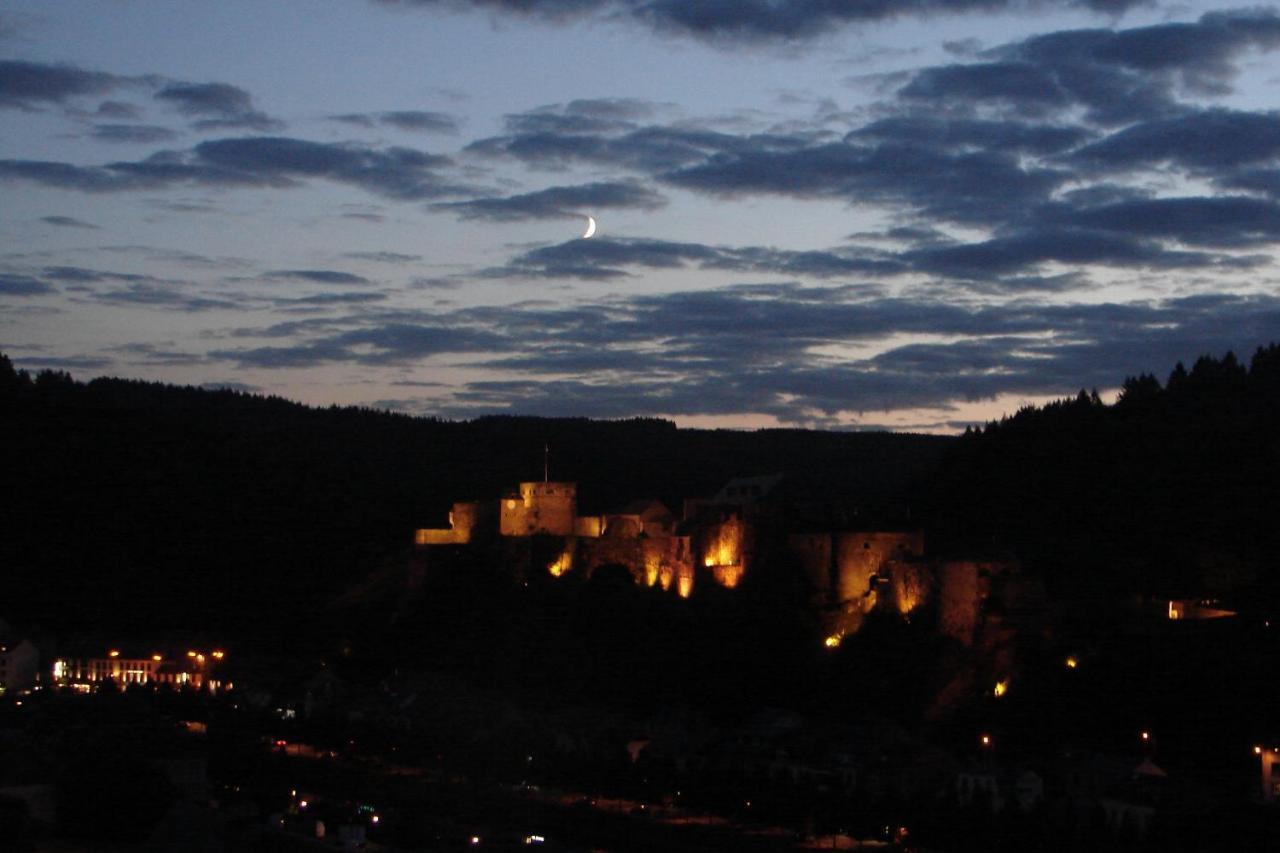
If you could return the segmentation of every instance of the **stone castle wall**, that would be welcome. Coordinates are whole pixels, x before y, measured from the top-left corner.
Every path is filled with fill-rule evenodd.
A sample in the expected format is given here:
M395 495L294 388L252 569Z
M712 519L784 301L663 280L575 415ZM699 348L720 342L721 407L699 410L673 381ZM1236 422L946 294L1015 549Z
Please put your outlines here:
M571 536L575 534L576 506L576 484L556 482L526 482L520 484L518 494L505 495L501 501L499 531L502 536L529 536L542 534L560 536Z

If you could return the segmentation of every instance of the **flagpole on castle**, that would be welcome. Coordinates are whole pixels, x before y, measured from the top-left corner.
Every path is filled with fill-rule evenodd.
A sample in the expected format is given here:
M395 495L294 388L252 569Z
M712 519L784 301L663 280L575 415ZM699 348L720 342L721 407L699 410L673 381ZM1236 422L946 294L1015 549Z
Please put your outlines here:
M544 484L549 482L549 444L544 444Z

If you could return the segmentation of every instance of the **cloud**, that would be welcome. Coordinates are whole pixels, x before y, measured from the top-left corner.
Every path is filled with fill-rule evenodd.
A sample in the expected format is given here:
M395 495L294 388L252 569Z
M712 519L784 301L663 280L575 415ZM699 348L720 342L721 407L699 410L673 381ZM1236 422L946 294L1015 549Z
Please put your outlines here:
M976 243L917 250L907 253L908 260L918 269L947 276L981 279L1023 270L1050 261L1074 266L1104 264L1114 267L1133 267L1154 269L1206 267L1220 260L1208 254L1170 250L1158 244L1115 232L1078 228L1042 228L999 237Z
M357 113L336 115L329 117L334 121L369 128L379 124L410 132L422 132L457 133L460 123L457 117L444 112L406 110L375 113Z
M28 369L74 370L99 370L112 366L112 360L90 356L71 356L63 357L41 356L15 358L21 368Z
M1116 203L1068 211L1063 218L1080 227L1102 229L1118 234L1174 240L1186 245L1231 248L1266 245L1280 240L1280 204L1237 195L1212 197L1175 197L1127 200Z
M96 283L112 281L137 282L152 282L157 281L150 276L137 274L112 272L81 267L59 265L45 267L42 271L43 276L60 282L79 284Z
M1002 395L1069 394L1081 386L1115 387L1116 369L1161 371L1188 352L1242 350L1280 334L1280 301L1273 297L1210 297L1146 303L1058 306L1018 304L969 310L960 307L883 298L833 304L828 299L809 299L805 289L783 289L767 299L732 289L645 298L610 307L578 344L566 341L584 327L579 319L558 320L554 310L542 318L545 347L497 362L502 369L526 372L528 379L471 382L457 392L443 413L517 412L549 415L570 412L602 417L642 414L687 415L765 413L791 423L812 423L841 413L948 407L961 400L980 400ZM956 337L956 341L897 345L863 358L823 358L814 351L825 345L866 343L919 333Z
M82 166L56 161L0 160L0 180L17 181L87 192L115 192L149 190L188 185L234 187L293 187L307 179L322 179L352 185L378 195L401 200L418 200L458 194L468 189L449 182L434 171L451 164L447 158L404 147L379 148L321 143L284 137L245 137L208 140L185 152L162 151L140 161L117 161L98 166Z
M368 279L359 275L342 271L309 269L296 269L294 270L279 270L263 273L260 278L268 280L299 280L328 285L367 285L373 283Z
M106 352L123 356L126 362L133 365L160 366L186 366L200 363L203 359L201 355L169 348L165 348L149 343L131 343L104 348ZM167 342L170 348L173 343Z
M403 264L421 261L423 256L384 251L376 252L352 252L344 253L343 257L359 260L393 264Z
M1269 161L1280 156L1280 112L1257 113L1216 109L1189 112L1175 117L1139 123L1085 146L1073 154L1070 160L1087 168L1107 170L1128 170L1136 168L1155 168L1169 163L1191 170L1221 170Z
M155 98L172 105L182 114L195 119L193 126L201 130L239 128L266 132L278 130L284 127L283 123L255 109L250 94L239 87L224 83L207 83L201 84L179 83L165 87L155 94Z
M232 361L240 368L305 368L333 362L343 362L367 365L382 365L406 363L446 353L466 353L503 348L511 345L502 336L488 331L437 324L394 322L350 330L318 340L286 346L210 351L209 358Z
M274 304L281 308L300 307L323 307L339 305L365 304L387 300L386 294L365 292L343 292L341 293L324 293L295 298L274 300Z
M407 365L451 355L467 372L461 385L429 387L429 409L451 416L504 413L614 417L642 414L691 415L762 413L795 424L827 423L842 413L928 408L947 410L959 402L1011 395L1071 394L1081 386L1113 387L1122 378L1115 369L1161 371L1189 353L1247 349L1280 336L1280 297L1213 295L1122 303L1049 304L1021 299L1000 304L891 296L874 288L772 282L729 286L713 290L610 296L570 305L541 302L459 308L441 312L392 308L284 323L238 335L280 337L286 345L213 351L208 357L250 369L305 368L328 364Z
M1084 128L1064 125L1037 124L1006 120L1001 121L966 118L945 118L934 116L906 115L877 120L848 134L847 140L892 142L899 145L920 144L922 139L939 148L977 147L984 150L1020 152L1038 155L1048 155L1072 149L1091 138L1092 134Z
M1280 210L1273 203L1244 198L1141 199L1091 207L1057 204L1029 210L1017 226L988 239L965 242L930 239L896 252L858 245L803 251L754 246L736 247L646 239L610 238L571 241L522 251L504 265L477 272L483 278L574 279L586 281L608 281L627 277L635 270L665 270L689 268L758 274L762 273L821 279L900 276L914 273L954 279L983 292L1067 291L1090 286L1079 270L1091 265L1160 270L1255 266L1266 258L1177 249L1167 241L1223 250L1263 246L1280 239ZM1076 267L1076 274L1027 275L1050 262Z
M666 199L660 194L633 181L601 182L572 186L557 186L534 192L502 198L483 198L460 202L435 204L433 209L455 212L461 219L484 219L496 221L519 221L541 219L581 218L590 212L601 209L629 209L654 210L666 204Z
M100 103L93 115L98 118L118 120L135 120L140 118L142 114L141 109L135 105L120 101L108 100Z
M147 144L168 141L177 137L177 133L167 128L153 125L129 124L98 124L93 127L91 134L96 141Z
M52 215L39 218L42 222L59 227L100 230L99 226L71 217L58 215Z
M75 98L109 93L119 87L137 84L142 79L124 77L97 71L84 70L72 65L56 65L0 59L0 108L31 110L50 104L62 105Z
M1235 60L1247 50L1271 51L1280 45L1280 18L1273 10L1247 10L1234 12L1209 13L1192 23L1171 23L1121 30L1094 29L1059 31L996 48L983 55L986 61L938 66L921 70L897 93L905 102L926 103L951 111L975 106L1004 107L1022 116L1038 116L1074 105L1084 107L1090 120L1107 126L1173 115L1186 108L1174 97L1177 88L1193 96L1225 94L1237 72Z
M44 281L30 276L0 273L0 297L19 297L38 296L56 292L54 287Z
M704 163L668 172L660 179L685 189L726 197L753 194L772 194L803 198L837 198L851 202L905 205L921 214L964 223L995 222L1020 216L1027 205L1041 201L1072 177L1066 172L1029 163L1010 152L962 148L945 150L922 144L887 142L876 146L841 142L787 151L753 151L713 158Z
M1223 187L1250 191L1268 195L1275 199L1280 199L1280 169L1274 168L1255 168L1234 170L1218 178L1217 182Z
M188 313L196 313L215 310L231 310L242 309L242 305L233 300L193 295L176 288L147 283L136 283L120 289L94 292L89 297L96 301L113 305L157 308Z
M429 8L482 9L562 23L587 16L624 17L663 33L675 33L714 42L734 43L747 42L799 41L825 35L847 26L909 16L917 17L1008 8L1028 10L1037 4L1015 0L898 0L894 2L815 2L811 0L377 0L386 5L405 5ZM1115 15L1144 0L1068 0L1067 5Z
M449 133L455 133L458 129L458 119L446 113L426 111L393 111L380 114L379 118L382 123L406 131L423 131Z

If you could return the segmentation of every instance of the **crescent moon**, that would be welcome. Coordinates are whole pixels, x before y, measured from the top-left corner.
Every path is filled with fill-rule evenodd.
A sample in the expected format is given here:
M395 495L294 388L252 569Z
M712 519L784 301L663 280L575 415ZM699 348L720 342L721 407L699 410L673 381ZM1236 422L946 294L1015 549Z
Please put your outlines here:
M583 239L591 238L595 234L597 229L596 222L593 217L587 215L587 220L588 222L586 231L582 236Z

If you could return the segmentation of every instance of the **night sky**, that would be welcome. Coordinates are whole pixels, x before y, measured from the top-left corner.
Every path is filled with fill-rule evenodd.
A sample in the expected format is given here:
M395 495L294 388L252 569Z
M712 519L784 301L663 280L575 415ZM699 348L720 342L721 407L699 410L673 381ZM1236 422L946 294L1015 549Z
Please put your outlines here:
M1233 349L1243 357L1280 335L1275 248L1280 241L1280 12L1270 7L1114 0L1045 3L984 0L294 0L285 4L245 0L6 0L0 22L0 347L19 367L239 388L320 404L359 404L457 418L493 413L671 417L683 425L861 427L948 431L1084 387L1109 392L1127 375ZM590 214L600 230L582 240Z

